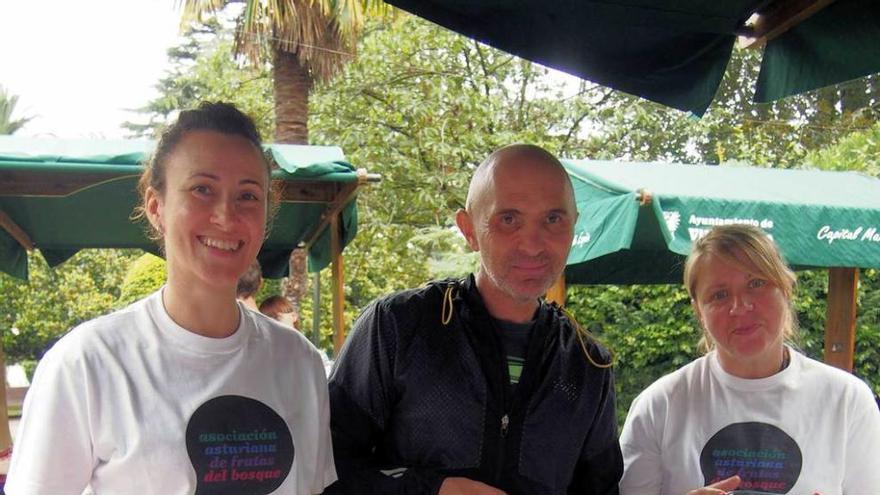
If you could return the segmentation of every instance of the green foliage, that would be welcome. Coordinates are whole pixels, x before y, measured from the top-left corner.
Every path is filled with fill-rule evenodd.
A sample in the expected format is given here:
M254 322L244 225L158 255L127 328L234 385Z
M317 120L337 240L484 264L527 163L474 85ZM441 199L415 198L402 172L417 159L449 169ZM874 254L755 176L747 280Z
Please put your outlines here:
M32 381L35 370L39 361L32 359L25 359L20 362L24 370L27 379L29 383ZM10 416L13 416L10 410Z
M0 292L4 296L0 302L0 325L7 362L12 363L26 359L37 359L48 344L78 324L107 312L112 308L119 295L123 277L128 264L135 257L135 250L84 250L52 270L38 253L29 256L30 281L25 282L0 273Z
M254 297L258 304L270 296L279 295L281 294L281 283L280 279L264 279L260 288L257 292Z
M618 420L621 425L632 399L648 385L661 376L675 370L698 356L696 345L701 332L693 317L688 295L682 287L669 285L627 287L617 286L573 286L568 289L567 308L578 322L612 350L614 354L616 388L618 392Z
M821 169L843 171L847 170L860 171L876 177L880 177L880 122L865 130L854 132L839 141L835 146L810 153L807 157L807 162Z
M158 290L166 281L167 277L165 260L152 254L146 253L134 260L129 266L121 285L120 295L116 307L124 307Z

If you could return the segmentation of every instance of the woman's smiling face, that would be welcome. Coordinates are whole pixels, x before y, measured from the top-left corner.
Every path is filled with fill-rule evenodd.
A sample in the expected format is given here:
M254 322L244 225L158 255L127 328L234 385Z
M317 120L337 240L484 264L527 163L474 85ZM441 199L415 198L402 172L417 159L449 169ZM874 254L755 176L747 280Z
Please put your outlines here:
M185 287L195 287L202 283L214 287L234 286L259 251L265 236L269 179L266 165L260 150L244 137L214 131L201 130L188 132L167 157L165 194L151 189L146 192L146 210L150 221L163 235L170 283L178 283Z
M738 263L731 262L710 254L702 260L693 303L697 316L716 346L720 363L725 370L734 375L749 378L770 374L778 370L782 353L786 321L789 302L782 289L768 279Z

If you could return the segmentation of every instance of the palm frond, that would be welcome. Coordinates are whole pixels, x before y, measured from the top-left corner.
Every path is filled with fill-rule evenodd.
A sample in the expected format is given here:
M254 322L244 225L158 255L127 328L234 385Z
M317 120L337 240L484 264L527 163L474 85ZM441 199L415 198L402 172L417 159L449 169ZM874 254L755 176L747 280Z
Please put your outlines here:
M18 95L10 95L4 87L0 85L0 135L8 135L13 134L20 129L34 117L26 117L13 120L12 115L18 102Z
M277 48L295 55L303 65L308 67L317 79L326 80L354 55L358 35L364 24L367 15L385 15L393 11L388 5L379 0L244 0L245 6L236 30L235 50L255 64L263 63L270 59L272 48ZM200 19L206 14L215 13L234 0L177 0L182 3L184 24Z
M185 29L192 23L197 22L199 23L204 22L204 17L208 14L215 14L228 4L229 0L177 0L176 4L177 8L182 8L182 13L180 27L181 31Z

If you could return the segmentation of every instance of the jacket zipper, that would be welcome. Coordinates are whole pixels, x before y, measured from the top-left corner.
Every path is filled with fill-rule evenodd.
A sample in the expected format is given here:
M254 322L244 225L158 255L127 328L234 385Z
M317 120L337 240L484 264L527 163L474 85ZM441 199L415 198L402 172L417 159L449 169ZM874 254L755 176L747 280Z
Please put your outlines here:
M500 419L500 425L498 443L498 452L495 476L496 486L500 486L500 482L503 481L504 463L506 456L507 441L506 440L508 434L512 401L509 392L509 377L507 373L507 369L505 364L505 371L502 375L508 379L508 383L502 383L502 401L503 413Z
M495 487L500 486L500 482L502 481L504 462L506 455L506 438L508 433L509 423L509 414L505 412L500 419L500 433L498 441L498 453L496 465L495 480Z

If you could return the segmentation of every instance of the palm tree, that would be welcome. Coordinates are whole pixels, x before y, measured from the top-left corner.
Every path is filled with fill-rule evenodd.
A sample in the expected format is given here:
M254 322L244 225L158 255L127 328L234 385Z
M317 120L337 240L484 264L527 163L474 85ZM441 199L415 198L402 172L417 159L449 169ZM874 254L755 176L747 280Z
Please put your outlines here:
M252 63L261 64L271 60L275 103L275 143L308 144L309 95L315 82L328 80L354 55L357 39L367 13L387 12L389 8L380 0L244 0L244 11L238 22L235 41L236 52L247 57ZM285 295L299 311L299 303L306 290L306 259L303 250L294 250L290 262L290 275L284 285ZM199 20L206 14L213 14L237 0L183 0L183 21Z
M308 144L308 104L310 91L316 81L326 81L354 56L357 38L367 13L387 10L381 0L244 0L244 11L238 22L235 42L236 52L247 57L252 63L259 64L272 61L276 117L275 142L291 144ZM215 13L236 0L183 0L183 19L185 23Z
M9 94L4 87L0 84L0 135L11 135L20 129L33 118L27 117L13 120L12 116L18 101L18 96Z

